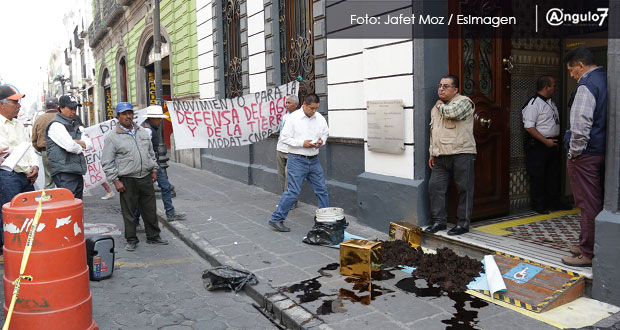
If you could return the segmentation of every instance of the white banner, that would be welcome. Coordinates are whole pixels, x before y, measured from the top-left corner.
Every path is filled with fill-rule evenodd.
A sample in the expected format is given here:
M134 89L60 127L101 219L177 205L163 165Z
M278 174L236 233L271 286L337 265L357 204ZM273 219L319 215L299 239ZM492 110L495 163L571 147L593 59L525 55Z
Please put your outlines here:
M88 190L101 184L107 179L101 167L101 157L104 144L105 135L116 128L119 121L115 118L86 128L85 127L84 134L90 138L94 149L88 151L84 151L87 167L87 173L83 176L84 182L84 191ZM134 121L137 125L141 125L146 119L146 109L143 109L134 111Z
M264 91L228 99L213 100L167 101L167 105L172 122L176 149L205 148L222 148L252 144L262 140L277 131L285 111L286 95L297 95L298 89L298 82L294 81L284 85L268 89Z

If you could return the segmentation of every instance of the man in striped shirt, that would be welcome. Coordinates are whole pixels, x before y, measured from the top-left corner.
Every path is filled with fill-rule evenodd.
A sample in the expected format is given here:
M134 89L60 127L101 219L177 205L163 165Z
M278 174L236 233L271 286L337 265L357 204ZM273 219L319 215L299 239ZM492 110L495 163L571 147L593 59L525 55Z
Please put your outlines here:
M570 125L565 136L565 146L568 151L567 168L576 206L581 209L581 215L580 224L581 228L579 245L569 248L574 257L562 258L563 263L571 266L584 267L591 267L594 254L595 217L603 210L604 169L606 145L607 89L607 77L605 69L595 64L593 55L587 48L577 47L566 53L565 59L570 76L578 81L578 87L572 94L568 104L570 111Z

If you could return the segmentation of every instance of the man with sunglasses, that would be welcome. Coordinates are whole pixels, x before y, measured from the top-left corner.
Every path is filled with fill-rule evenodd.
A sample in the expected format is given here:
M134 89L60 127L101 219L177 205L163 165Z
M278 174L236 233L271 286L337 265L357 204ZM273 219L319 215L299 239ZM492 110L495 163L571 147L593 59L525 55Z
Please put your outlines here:
M8 85L2 85L0 88L0 158L4 159L21 143L30 141L28 134L22 123L16 119L21 108L20 101L25 95L19 93L12 87ZM0 169L0 206L11 201L17 194L34 190L33 185L37 178L38 174L38 158L33 148L29 148L13 169ZM3 263L2 249L3 243L3 234L2 230L3 226L1 211L0 214L0 263Z
M457 212L457 225L448 231L448 235L460 235L468 231L473 204L475 162L476 154L476 144L473 132L473 122L474 104L469 98L458 93L459 79L454 75L443 76L438 86L438 93L439 99L431 110L429 160L429 166L432 172L429 182L430 210L433 224L425 229L426 232L434 233L447 228L446 196L451 177L453 177L459 193L459 200Z
M59 112L46 128L46 150L48 154L48 161L51 175L57 188L65 188L69 190L74 194L75 198L83 199L83 176L87 170L86 160L83 151L92 149L92 145L89 138L82 139L82 128L81 119L76 115L77 107L81 106L73 96L65 95L60 97L58 102L59 108Z

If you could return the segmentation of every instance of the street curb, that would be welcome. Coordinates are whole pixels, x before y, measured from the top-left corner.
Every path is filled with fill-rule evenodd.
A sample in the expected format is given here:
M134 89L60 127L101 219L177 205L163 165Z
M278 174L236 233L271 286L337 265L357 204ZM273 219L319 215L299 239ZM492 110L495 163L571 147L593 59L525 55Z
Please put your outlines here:
M276 291L259 278L259 283L256 285L245 285L243 291L257 303L267 314L271 315L271 320L284 326L288 329L299 330L333 330L320 319L316 318L313 314L284 295ZM157 215L159 221L178 238L201 257L210 263L215 266L227 266L240 269L245 269L245 267L235 261L218 248L211 245L210 243L194 233L180 221L168 222L164 216L158 212Z

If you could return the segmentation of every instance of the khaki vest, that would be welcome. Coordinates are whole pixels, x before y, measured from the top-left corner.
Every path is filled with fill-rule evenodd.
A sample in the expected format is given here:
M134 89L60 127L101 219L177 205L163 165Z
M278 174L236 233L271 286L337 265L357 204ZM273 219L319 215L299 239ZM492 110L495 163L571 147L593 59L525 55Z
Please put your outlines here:
M447 104L465 99L472 103L472 112L468 117L463 120L452 120L444 118L440 111L434 106L431 111L430 132L430 145L429 150L430 156L434 156L461 154L476 154L476 144L473 132L473 115L475 108L474 104L468 97L457 94Z

